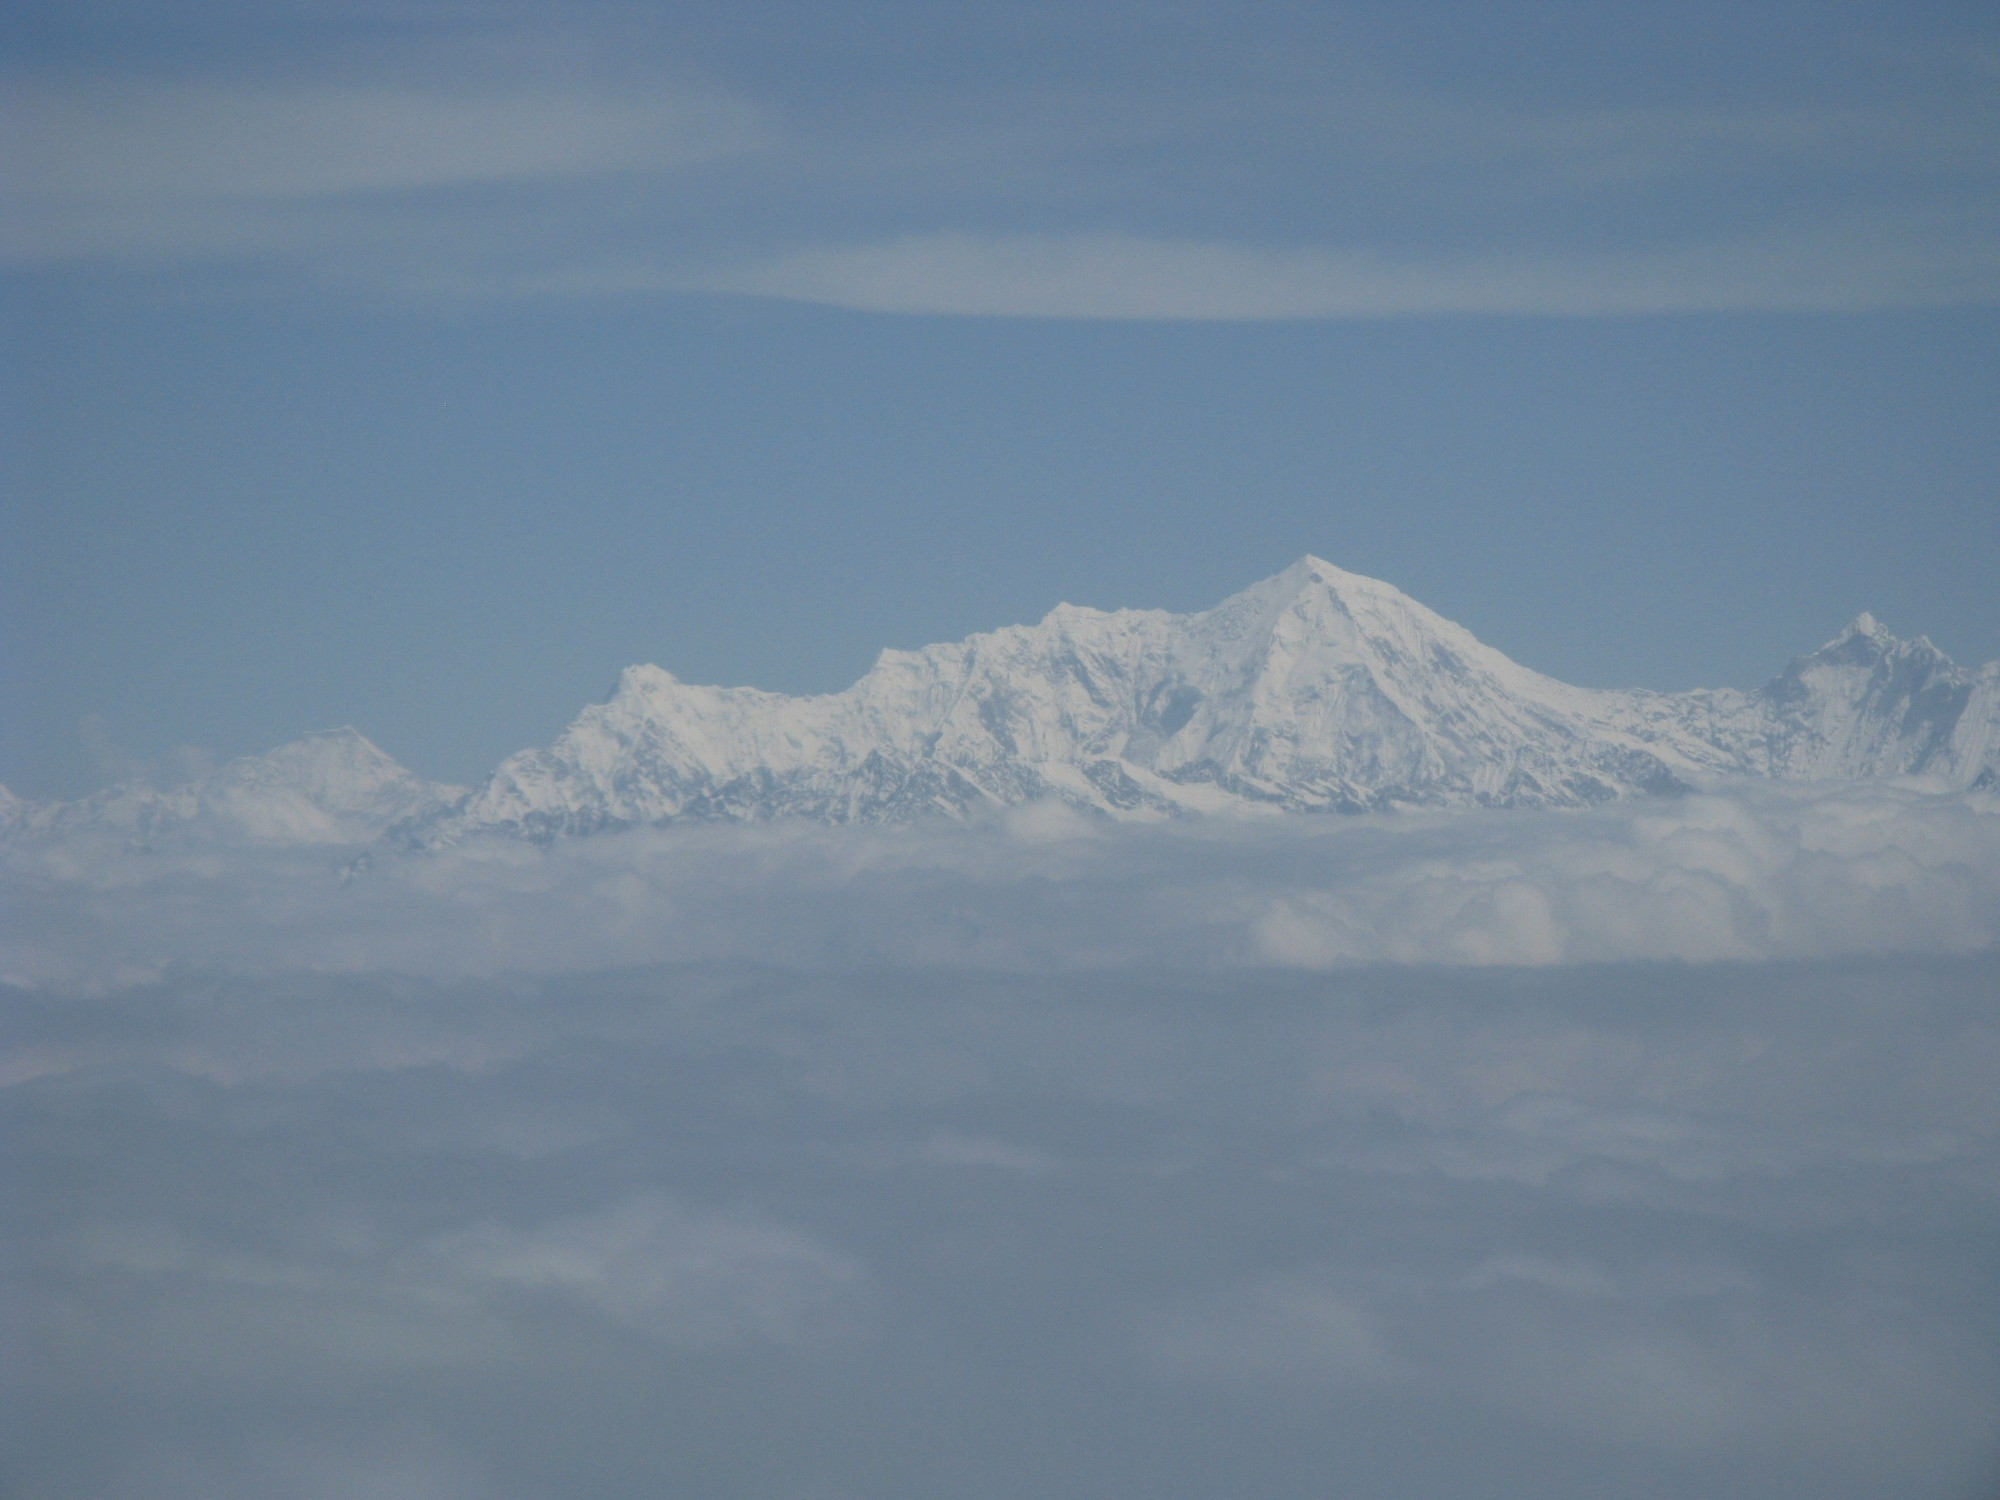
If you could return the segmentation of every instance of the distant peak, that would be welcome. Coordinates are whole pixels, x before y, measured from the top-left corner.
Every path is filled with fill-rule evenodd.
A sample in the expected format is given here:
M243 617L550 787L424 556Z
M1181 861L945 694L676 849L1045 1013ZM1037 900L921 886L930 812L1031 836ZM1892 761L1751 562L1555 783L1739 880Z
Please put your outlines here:
M401 769L397 762L364 734L351 726L306 732L298 738L263 754L244 757L230 764L279 766L376 764Z
M1864 612L1855 617L1840 634L1820 648L1813 659L1860 661L1912 658L1950 665L1950 659L1925 636L1904 640L1894 635L1870 613Z
M1251 587L1260 590L1281 590L1288 593L1300 590L1316 582L1334 587L1373 582L1345 571L1315 555L1308 554L1301 557L1279 572Z
M1850 622L1843 633L1843 638L1859 635L1878 641L1886 642L1894 639L1890 632L1869 612L1863 611Z
M1362 600L1387 601L1404 600L1409 597L1394 585L1383 580L1345 570L1313 554L1305 554L1280 573L1258 585L1248 592L1287 597L1302 594L1317 585L1350 602Z
M1886 655L1900 643L1871 613L1864 611L1856 616L1836 635L1827 641L1806 660L1829 659L1854 660L1876 660Z
M625 668L620 674L613 697L644 695L680 685L678 679L664 669L652 664L635 664Z
M1350 574L1314 554L1305 554L1277 576L1301 584L1313 580L1329 583L1338 583L1354 579L1356 575Z

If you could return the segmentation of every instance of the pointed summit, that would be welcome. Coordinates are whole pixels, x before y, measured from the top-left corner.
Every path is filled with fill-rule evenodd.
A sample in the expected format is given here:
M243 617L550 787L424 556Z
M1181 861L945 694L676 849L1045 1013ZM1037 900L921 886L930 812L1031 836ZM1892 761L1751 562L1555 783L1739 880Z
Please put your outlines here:
M1298 592L1316 585L1328 587L1337 592L1356 592L1375 595L1388 595L1407 598L1399 589L1385 581L1343 569L1314 554L1305 554L1261 586L1281 587L1291 592Z
M1870 612L1864 611L1854 617L1843 632L1843 636L1863 635L1878 641L1886 641L1895 639L1890 633Z
M1864 611L1858 615L1835 637L1809 656L1801 658L1794 665L1794 670L1809 670L1818 665L1872 666L1891 661L1913 660L1956 671L1955 664L1924 635L1905 640L1893 634L1871 613Z
M1042 620L911 650L888 651L848 690L809 696L684 683L655 665L628 666L608 701L588 706L550 747L518 752L471 795L421 782L352 729L330 730L168 791L129 786L79 803L4 810L12 839L86 825L141 842L185 833L256 842L350 842L380 833L433 847L485 832L543 839L646 824L794 817L832 823L893 821L1050 799L1117 817L1176 817L1228 811L1358 811L1418 806L1577 807L1624 796L1680 791L1720 778L1834 779L1919 774L1957 786L1986 785L2000 770L2000 663L1968 674L1922 639L1899 641L1870 614L1751 694L1727 689L1674 694L1577 688L1531 671L1390 584L1307 555L1202 612L1058 606Z
M1871 612L1863 611L1855 616L1837 635L1820 648L1819 654L1840 652L1844 649L1849 653L1878 654L1887 651L1902 643Z
M1343 569L1309 553L1277 573L1240 591L1206 614L1210 618L1230 617L1274 619L1280 614L1313 601L1332 602L1336 611L1358 619L1365 615L1381 622L1389 618L1420 619L1445 627L1449 624L1390 583Z
M680 686L679 679L659 666L641 663L628 666L622 670L612 693L613 700L657 694Z
M1317 578L1323 581L1332 582L1349 575L1329 562L1312 553L1303 555L1286 568L1280 576L1296 579L1301 582L1309 578Z

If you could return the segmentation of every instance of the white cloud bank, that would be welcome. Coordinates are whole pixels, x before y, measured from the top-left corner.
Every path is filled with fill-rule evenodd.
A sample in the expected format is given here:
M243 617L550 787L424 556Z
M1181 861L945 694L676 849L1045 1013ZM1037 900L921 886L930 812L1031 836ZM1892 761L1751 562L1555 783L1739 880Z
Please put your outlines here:
M176 964L239 970L399 971L440 976L589 970L620 964L747 958L813 967L944 962L1020 970L1154 966L1320 968L1373 964L1537 965L1628 960L1738 961L1892 953L1966 953L2000 944L2000 798L1895 784L1813 789L1749 787L1738 793L1618 804L1585 813L1469 813L1139 827L1095 824L1055 808L1028 808L984 826L832 830L800 825L663 829L568 841L546 848L493 840L434 855L78 846L12 849L1 872L0 976L17 985L68 987L124 983Z
M0 1483L23 1500L717 1495L878 1496L949 1490L970 1500L1206 1500L1219 1493L1365 1500L1436 1494L1475 1500L1970 1500L2000 1472L1992 1419L2000 1401L2000 798L1876 784L1623 804L1580 814L1468 814L1127 827L1033 806L977 828L699 828L352 861L353 852L14 847L0 879L1 949L18 986L0 995L0 1352Z

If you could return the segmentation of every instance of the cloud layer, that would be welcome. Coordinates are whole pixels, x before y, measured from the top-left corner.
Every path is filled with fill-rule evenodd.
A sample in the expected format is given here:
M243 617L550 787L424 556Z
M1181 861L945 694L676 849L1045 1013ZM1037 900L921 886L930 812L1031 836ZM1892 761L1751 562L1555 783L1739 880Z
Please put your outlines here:
M2000 1289L1989 1248L2000 1236L2000 799L1893 784L1671 799L1574 812L1115 826L1042 805L975 828L697 828L418 854L65 844L8 851L0 1022L1 1401L0 1479L25 1500L89 1493L117 1500L700 1494L969 1496L1319 1496L1335 1468L1348 1495L1970 1500L2000 1469Z
M1330 1467L1351 1495L1970 1499L1995 1472L2000 1294L1988 1248L2000 1232L2000 968L1991 954L1958 959L1309 974L1013 973L932 965L805 971L732 962L449 984L374 976L175 977L91 997L0 994L6 1279L0 1474L20 1497L296 1497L922 1493L941 1476L964 1496L1322 1495Z
M1816 789L1749 787L1736 794L1617 804L1583 814L1467 814L1135 827L1096 823L1053 807L1031 807L977 828L827 829L794 825L656 830L536 846L494 840L426 856L341 850L226 851L210 847L18 846L7 854L0 974L15 984L72 987L124 982L180 965L248 970L394 970L438 976L575 971L654 961L753 959L814 967L876 962L965 964L1015 970L1187 965L1202 969L1323 968L1371 964L1528 965L1667 959L1691 962L1976 951L2000 942L2000 799L1890 784Z
M8 850L0 1043L0 1140L7 1141L5 1400L28 1418L0 1451L0 1471L22 1496L535 1496L562 1491L905 1494L948 1472L965 1495L1313 1495L1337 1461L1351 1494L1968 1497L1993 1470L2000 1290L1984 1247L2000 1234L1999 799L1886 783L1848 788L1767 788L1574 812L1120 826L1037 805L976 828L673 828L536 846L491 841L431 855L73 842Z

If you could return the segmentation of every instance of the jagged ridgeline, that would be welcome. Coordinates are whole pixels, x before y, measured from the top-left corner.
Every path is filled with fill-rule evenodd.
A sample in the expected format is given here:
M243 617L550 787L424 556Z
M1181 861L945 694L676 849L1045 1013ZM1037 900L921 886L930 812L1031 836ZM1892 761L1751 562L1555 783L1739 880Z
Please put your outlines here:
M1268 811L1359 811L1405 807L1569 807L1706 786L1730 778L1830 781L1917 774L1957 788L2000 785L2000 662L1969 672L1922 639L1899 641L1868 616L1758 689L1664 693L1576 688L1526 669L1392 587L1309 558L1199 614L1060 606L1041 621L913 651L886 651L863 679L841 693L804 697L683 683L655 666L626 669L610 701L589 707L552 745L515 754L473 790L424 784L351 730L322 735L229 766L207 781L165 791L128 785L73 804L8 803L0 813L14 838L109 825L143 838L198 828L257 839L442 845L489 833L543 840L638 824L794 818L840 823L973 816L984 809L1046 798L1120 818Z

